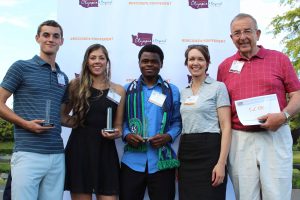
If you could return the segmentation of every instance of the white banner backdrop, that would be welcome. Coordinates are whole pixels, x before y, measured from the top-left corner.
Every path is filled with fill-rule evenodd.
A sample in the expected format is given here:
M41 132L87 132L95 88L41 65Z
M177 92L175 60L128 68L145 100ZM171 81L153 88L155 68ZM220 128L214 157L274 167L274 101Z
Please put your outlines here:
M58 55L58 62L71 80L75 77L75 73L79 74L84 53L88 46L95 43L103 44L108 50L112 65L112 81L123 85L140 76L138 64L138 52L143 45L151 43L160 46L164 52L165 56L163 67L160 73L163 78L178 86L180 90L188 85L188 71L184 65L184 52L188 45L195 44L203 44L208 45L211 57L211 63L207 72L214 78L216 78L217 67L225 58L231 55L236 51L229 36L230 32L229 26L233 17L239 13L240 4L239 0L137 0L133 1L123 0L62 0L58 2L58 21L63 26L65 41ZM65 145L71 130L64 128L62 133ZM227 199L234 199L231 183L229 184ZM121 157L123 145L121 141L117 139L118 152ZM70 199L68 192L63 199Z

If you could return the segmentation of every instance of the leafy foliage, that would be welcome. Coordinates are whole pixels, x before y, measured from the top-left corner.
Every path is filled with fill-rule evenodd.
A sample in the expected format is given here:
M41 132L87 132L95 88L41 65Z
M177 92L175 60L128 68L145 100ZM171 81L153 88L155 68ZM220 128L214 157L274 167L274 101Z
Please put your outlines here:
M4 120L1 117L0 119L0 141L13 141L13 124Z
M294 189L300 189L300 170L296 169L293 170L293 175L292 184Z
M289 124L292 130L294 130L300 128L300 114L298 114L294 117L293 118L290 122Z
M295 145L295 149L299 151L300 151L300 136L297 140L297 144ZM300 163L300 155L299 157L299 165Z
M281 6L287 6L291 8L286 12L273 18L270 25L273 27L272 33L273 33L275 37L280 34L284 34L285 35L281 41L284 45L285 46L284 51L290 58L296 70L300 70L300 31L300 2L297 0L280 0Z

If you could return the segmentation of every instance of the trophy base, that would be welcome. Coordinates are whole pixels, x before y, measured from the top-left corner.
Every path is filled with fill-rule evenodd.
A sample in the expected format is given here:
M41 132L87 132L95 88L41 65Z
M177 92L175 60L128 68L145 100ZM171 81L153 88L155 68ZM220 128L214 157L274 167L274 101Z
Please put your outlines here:
M114 133L115 131L115 129L113 128L104 128L106 129L101 129L105 132L110 133Z
M54 123L47 122L44 122L40 123L41 126L46 127L53 127L54 125Z
M143 141L144 143L148 142L149 137L143 137Z

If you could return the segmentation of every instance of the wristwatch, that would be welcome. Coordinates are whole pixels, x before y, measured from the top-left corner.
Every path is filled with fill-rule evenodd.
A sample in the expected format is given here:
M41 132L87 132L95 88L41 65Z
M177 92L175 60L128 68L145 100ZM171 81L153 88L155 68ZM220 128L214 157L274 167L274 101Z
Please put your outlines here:
M287 123L290 119L291 117L291 116L287 111L283 111L284 116L285 115Z

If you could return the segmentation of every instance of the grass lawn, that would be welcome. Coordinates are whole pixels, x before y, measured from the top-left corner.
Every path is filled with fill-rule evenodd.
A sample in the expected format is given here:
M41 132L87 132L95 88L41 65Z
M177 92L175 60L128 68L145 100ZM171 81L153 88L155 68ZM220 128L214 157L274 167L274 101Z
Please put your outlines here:
M12 141L8 142L0 142L0 149L12 149L13 147L14 142L10 142Z
M0 180L0 186L5 186L6 184L6 180L2 179L1 177Z
M10 163L8 163L0 162L0 172L2 173L3 172L8 173L10 170Z
M0 155L7 155L12 153L12 149L14 144L15 143L11 141L9 142L0 142ZM6 172L5 173L9 172L10 168L10 164L8 159L8 161L4 161L4 160L0 162L0 173ZM1 179L0 181L0 186L1 184Z
M8 142L0 142L0 154L12 154L12 150L13 148L14 142L10 141Z
M300 170L297 169L293 169L293 177L292 184L294 189L300 189Z
M293 163L298 164L300 164L300 151L293 151Z
M300 170L296 169L293 169L293 188L296 189L300 189ZM300 164L300 151L293 151L293 163L296 164Z

